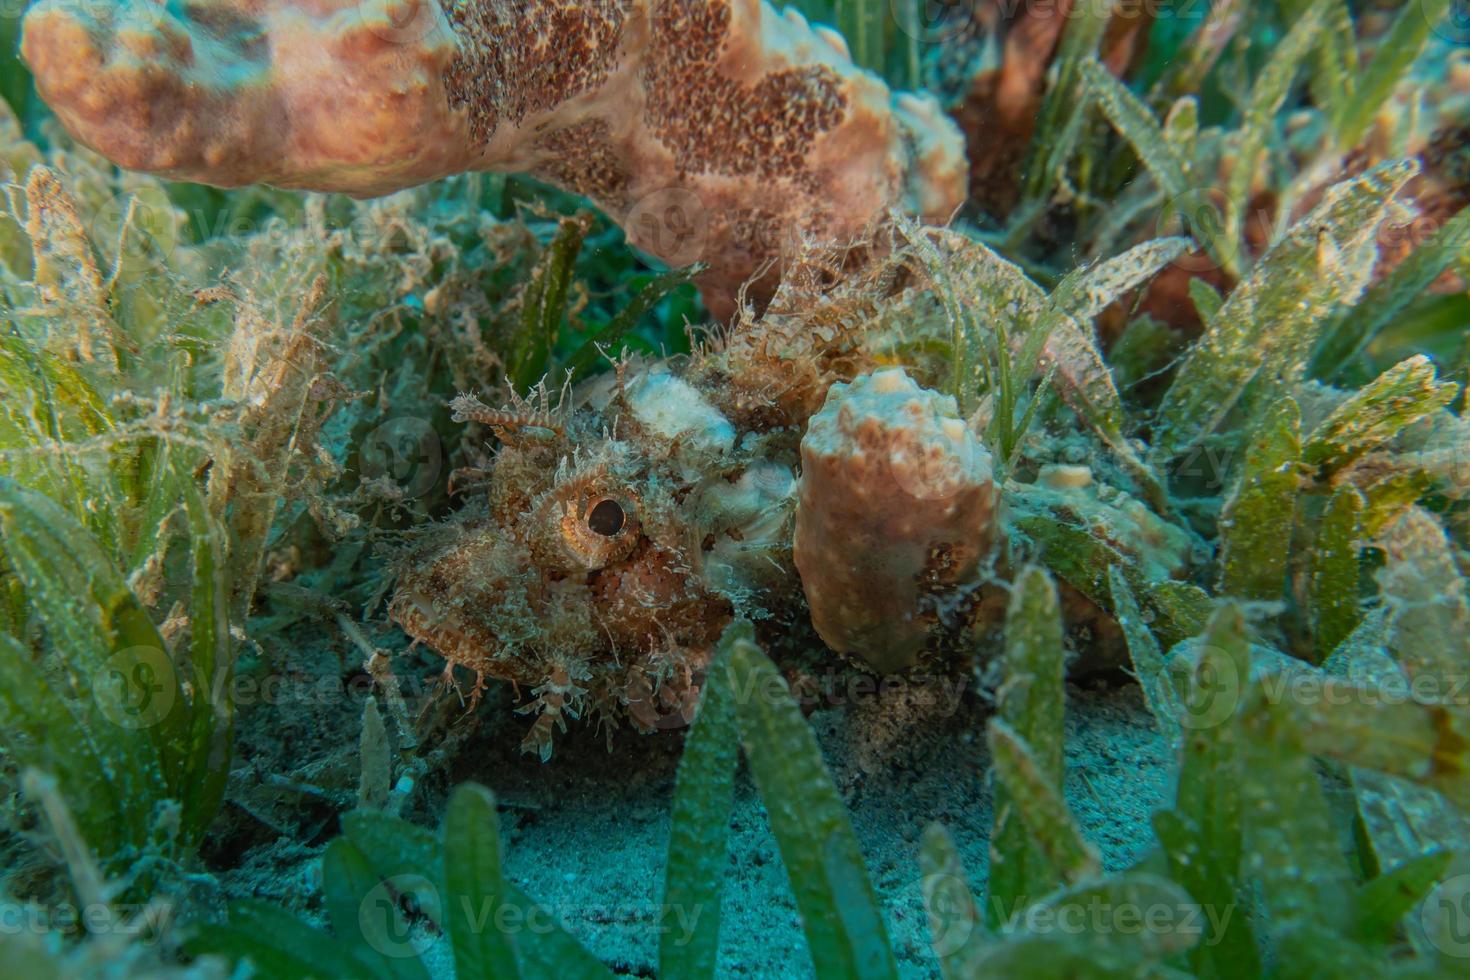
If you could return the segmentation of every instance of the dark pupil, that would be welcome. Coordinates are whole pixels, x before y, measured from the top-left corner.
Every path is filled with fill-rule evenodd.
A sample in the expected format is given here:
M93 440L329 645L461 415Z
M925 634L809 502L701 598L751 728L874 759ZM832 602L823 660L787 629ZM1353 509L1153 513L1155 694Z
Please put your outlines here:
M587 519L588 528L601 535L609 537L616 535L624 526L625 518L622 507L615 501L611 499L604 499L595 505L590 512Z

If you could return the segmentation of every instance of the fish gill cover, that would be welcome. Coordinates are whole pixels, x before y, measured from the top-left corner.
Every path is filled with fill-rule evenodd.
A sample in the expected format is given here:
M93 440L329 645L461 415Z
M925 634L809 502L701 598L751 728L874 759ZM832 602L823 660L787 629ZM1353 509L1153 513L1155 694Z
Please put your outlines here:
M22 977L1001 976L1470 976L1470 424L1463 419L1470 341L1470 13L1457 0L1173 3L809 0L784 10L758 0L37 1L0 11L0 952Z

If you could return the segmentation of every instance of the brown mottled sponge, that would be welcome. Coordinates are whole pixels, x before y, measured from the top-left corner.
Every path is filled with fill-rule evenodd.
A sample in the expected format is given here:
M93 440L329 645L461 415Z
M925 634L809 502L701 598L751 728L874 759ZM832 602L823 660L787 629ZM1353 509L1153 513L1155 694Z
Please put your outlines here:
M151 0L40 0L25 14L22 52L46 101L73 135L124 167L223 186L262 182L284 187L374 196L468 170L527 172L589 197L625 226L633 244L672 264L707 261L704 292L717 316L731 312L738 287L782 252L794 236L844 240L895 206L943 222L964 197L965 165L961 135L929 97L891 93L879 78L854 66L841 36L760 0L199 0L180 9Z
M990 455L958 416L953 399L919 387L901 368L891 368L831 386L823 409L813 417L801 445L802 466L793 551L815 628L832 649L860 657L879 672L893 672L913 665L936 631L935 601L948 590L972 581L995 545L998 493L993 481Z

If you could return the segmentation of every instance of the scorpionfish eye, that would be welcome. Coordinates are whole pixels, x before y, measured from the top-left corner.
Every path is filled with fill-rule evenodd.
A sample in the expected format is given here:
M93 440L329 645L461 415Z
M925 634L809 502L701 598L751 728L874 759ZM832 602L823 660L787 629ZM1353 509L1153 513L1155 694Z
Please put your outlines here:
M532 554L543 567L569 572L595 570L625 559L636 547L642 534L634 496L629 491L613 490L600 477L594 480L573 480L553 490L537 505L529 529Z
M586 516L587 527L594 532L605 537L614 537L625 527L627 522L625 513L621 504L611 497L604 497L595 501L588 509Z

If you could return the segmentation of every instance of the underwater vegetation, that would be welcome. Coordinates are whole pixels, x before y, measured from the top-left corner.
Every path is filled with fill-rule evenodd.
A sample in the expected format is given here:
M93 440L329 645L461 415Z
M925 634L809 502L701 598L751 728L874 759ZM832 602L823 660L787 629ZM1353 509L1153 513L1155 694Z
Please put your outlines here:
M811 2L785 14L754 0L408 4L38 3L0 33L0 709L0 956L21 976L497 977L756 973L727 952L743 923L727 902L744 791L770 830L808 956L781 969L827 977L1470 976L1470 424L1464 416L1470 351L1470 31L1451 0L1178 5ZM655 794L669 809L652 958L600 958L507 867L537 823L506 830L504 738L548 787L587 760L632 783L658 743L678 758ZM916 701L850 717L877 741L920 741L944 722L921 694L962 686L986 765L947 778L986 783L990 812L909 813L928 944L904 945L888 872L871 864L825 724L843 710L807 690L816 677L906 680ZM1099 684L1137 692L1169 760L1164 794L1126 862L1087 831L1067 787L1069 722L1087 716ZM675 211L700 231L663 239L657 222ZM294 708L269 688L316 685Z

